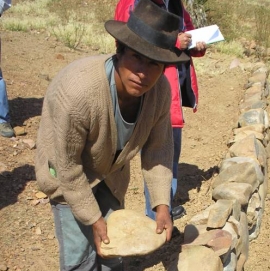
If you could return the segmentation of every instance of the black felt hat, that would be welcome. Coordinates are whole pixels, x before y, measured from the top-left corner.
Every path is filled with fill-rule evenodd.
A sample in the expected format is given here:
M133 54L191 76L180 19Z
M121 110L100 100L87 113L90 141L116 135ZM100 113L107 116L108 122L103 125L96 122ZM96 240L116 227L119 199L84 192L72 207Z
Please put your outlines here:
M173 64L181 62L188 61L189 57L182 51L175 47L176 41L179 31L180 18L177 16L159 7L150 0L141 0L131 13L127 23L114 20L110 20L105 23L105 27L109 34L110 34L117 40L133 50L148 58L162 63Z

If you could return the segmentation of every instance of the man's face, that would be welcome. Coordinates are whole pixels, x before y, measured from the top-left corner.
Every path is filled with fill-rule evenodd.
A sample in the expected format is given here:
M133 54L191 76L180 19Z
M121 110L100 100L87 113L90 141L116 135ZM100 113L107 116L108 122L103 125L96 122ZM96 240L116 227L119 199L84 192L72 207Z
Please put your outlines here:
M128 48L126 48L122 54L117 54L118 62L117 60L115 78L117 91L126 96L140 97L154 86L159 78L163 72L164 68L164 64L151 60Z

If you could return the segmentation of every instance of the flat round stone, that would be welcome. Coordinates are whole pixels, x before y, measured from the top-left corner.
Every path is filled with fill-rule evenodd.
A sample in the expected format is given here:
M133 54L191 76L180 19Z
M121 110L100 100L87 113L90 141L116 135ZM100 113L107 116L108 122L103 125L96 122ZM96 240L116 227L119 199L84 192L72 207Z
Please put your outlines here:
M109 244L101 243L101 251L103 255L109 257L124 256L145 255L150 253L154 251L163 245L166 241L166 232L164 229L163 233L159 234L156 233L156 222L143 214L130 210L123 209L115 211L108 217L107 222L107 228L108 236L110 240Z

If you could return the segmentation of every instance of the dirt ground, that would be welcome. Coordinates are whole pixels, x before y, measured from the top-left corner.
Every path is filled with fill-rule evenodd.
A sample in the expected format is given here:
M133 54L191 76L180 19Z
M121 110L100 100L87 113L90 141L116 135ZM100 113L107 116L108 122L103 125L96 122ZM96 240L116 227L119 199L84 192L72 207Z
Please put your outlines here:
M49 204L46 199L38 199L38 190L35 179L34 166L35 148L31 149L27 143L35 140L40 118L43 96L50 81L59 70L68 63L77 58L95 53L85 48L77 51L70 50L45 33L37 33L3 32L2 36L2 70L7 84L12 121L12 125L25 128L25 134L12 139L0 138L0 215L0 270L59 271L57 239L55 239L53 222ZM175 221L175 225L179 230L170 242L154 253L143 257L133 257L125 259L125 270L130 271L150 270L154 271L165 270L169 263L171 255L179 253L184 229L190 218L211 204L211 182L214 176L218 171L218 167L227 150L226 144L232 135L232 128L236 125L239 114L238 106L243 96L243 86L247 82L248 72L244 71L239 68L230 69L230 64L234 58L216 53L211 48L204 58L196 61L200 91L199 111L194 114L191 109L185 109L185 116L186 124L183 132L182 153L179 165L179 183L178 190L174 204L183 204L188 214L180 219ZM245 271L263 271L270 270L269 252L270 224L270 197L268 193L260 235L256 240L250 243L250 255L245 267ZM133 160L132 179L126 198L126 208L133 209L144 213L144 201L142 181L139 169L139 157ZM239 60L243 63L254 61L248 58Z

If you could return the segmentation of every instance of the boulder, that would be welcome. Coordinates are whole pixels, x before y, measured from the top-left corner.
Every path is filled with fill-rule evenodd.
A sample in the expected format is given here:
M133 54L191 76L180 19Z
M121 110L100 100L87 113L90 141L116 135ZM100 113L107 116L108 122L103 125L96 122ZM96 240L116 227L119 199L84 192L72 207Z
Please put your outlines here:
M101 243L101 251L104 256L109 257L127 256L144 255L148 254L154 251L163 245L166 241L166 231L160 234L156 234L156 222L144 215L146 214L136 212L132 210L118 210L111 213L107 220L107 231L110 242L109 244Z

